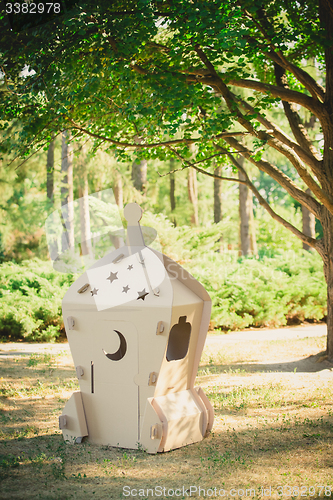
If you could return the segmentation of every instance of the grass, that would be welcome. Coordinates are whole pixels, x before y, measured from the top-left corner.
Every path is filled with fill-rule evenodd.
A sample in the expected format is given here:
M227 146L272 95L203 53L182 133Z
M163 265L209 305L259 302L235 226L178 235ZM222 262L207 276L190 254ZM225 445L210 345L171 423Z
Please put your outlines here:
M66 445L58 428L58 416L77 384L75 373L71 358L65 351L56 356L49 352L27 355L10 354L1 358L0 415L0 497L4 499L53 499L176 498L175 491L178 487L179 498L200 498L198 487L202 488L200 496L208 498L215 487L226 495L233 487L236 492L235 498L325 498L333 488L332 476L333 460L333 399L332 374L327 361L318 362L325 345L325 338L310 338L290 341L264 341L254 345L248 342L227 345L221 350L206 348L202 357L197 383L203 387L215 407L215 421L213 432L201 442L168 453L150 456L141 450L127 450L88 444Z

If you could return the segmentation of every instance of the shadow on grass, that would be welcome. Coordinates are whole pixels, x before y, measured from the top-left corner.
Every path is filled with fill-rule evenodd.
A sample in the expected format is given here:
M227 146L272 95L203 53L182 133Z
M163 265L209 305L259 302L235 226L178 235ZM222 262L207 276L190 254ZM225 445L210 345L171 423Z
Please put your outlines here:
M254 362L250 363L244 360L240 360L234 363L218 364L207 364L199 367L201 373L206 370L208 372L213 370L214 374L218 373L233 372L247 372L251 373L256 372L291 372L304 373L319 372L325 370L333 370L333 364L326 360L325 351L312 355L305 358L293 361L289 361L274 363L256 363Z
M256 493L252 498L260 498L260 488L272 486L273 492L281 484L301 485L329 484L333 465L332 454L333 423L328 419L322 417L317 419L280 419L276 422L256 428L251 427L235 431L230 425L218 434L211 434L202 442L163 454L149 455L142 451L128 450L104 446L96 446L85 442L80 445L69 445L64 443L61 435L51 435L0 441L1 498L48 499L87 498L124 498L125 486L131 490L165 488L166 493L158 496L171 499L175 494L168 495L168 490L184 487L187 492L191 486L206 488L254 488ZM152 494L143 494L139 498L151 498ZM306 496L316 498L318 494ZM187 498L186 494L177 498Z

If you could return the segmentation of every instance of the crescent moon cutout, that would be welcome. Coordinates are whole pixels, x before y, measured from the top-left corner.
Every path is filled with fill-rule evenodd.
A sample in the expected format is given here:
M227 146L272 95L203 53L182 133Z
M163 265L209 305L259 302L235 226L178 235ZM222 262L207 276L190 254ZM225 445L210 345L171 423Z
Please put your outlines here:
M102 350L106 357L111 360L115 361L119 361L120 360L125 356L127 349L127 343L125 338L122 333L116 330L114 330L118 335L120 342L120 346L118 350L114 353L107 353L103 348Z

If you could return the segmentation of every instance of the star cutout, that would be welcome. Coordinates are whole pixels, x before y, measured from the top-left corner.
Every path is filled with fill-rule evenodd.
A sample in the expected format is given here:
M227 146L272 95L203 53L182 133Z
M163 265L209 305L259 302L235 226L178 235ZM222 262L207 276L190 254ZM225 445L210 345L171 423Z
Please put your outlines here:
M118 273L119 272L114 273L110 272L110 276L106 279L111 281L109 282L112 283L113 281L118 279L117 275Z
M123 292L127 293L129 290L130 289L128 285L125 286L127 287L123 287L122 293L125 293Z
M134 269L133 268L133 265L129 265L127 269L130 270Z
M140 295L137 298L138 301L140 299L145 300L145 298L149 293L145 291L145 287L141 292L136 292Z
M98 289L95 288L92 290L91 291L92 296L97 295Z

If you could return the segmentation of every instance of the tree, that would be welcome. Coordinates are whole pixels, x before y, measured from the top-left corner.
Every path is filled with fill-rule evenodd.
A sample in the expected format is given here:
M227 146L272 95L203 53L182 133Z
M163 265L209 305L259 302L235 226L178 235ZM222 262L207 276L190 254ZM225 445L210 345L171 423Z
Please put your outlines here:
M70 140L70 134L67 132L62 132L62 153L61 170L63 178L62 177L61 192L61 200L63 221L67 231L63 233L63 237L62 246L63 252L69 248L74 249L74 211L73 178L73 152Z
M198 198L198 192L197 175L194 169L190 168L188 171L187 181L188 195L189 200L191 204L192 213L191 216L191 223L195 226L199 226ZM189 146L191 157L195 157L196 152L194 144L193 143Z
M148 165L146 160L139 160L135 159L132 164L132 178L133 184L136 189L143 194L147 193L146 192L147 174L147 169Z
M315 217L313 213L311 213L303 204L302 209L302 229L303 233L310 237L315 238L316 233L315 228ZM303 249L308 251L312 249L311 248L307 243L303 242ZM309 188L305 191L309 194L311 194L311 190Z
M221 177L222 173L222 168L219 164L219 166L214 166L214 173L215 175L213 188L214 198L214 223L219 223L223 218L222 195L222 180L218 177ZM223 252L223 234L219 237L220 246L217 252Z
M183 165L215 177L212 162L226 156L235 169L243 173L244 181L235 175L230 178L247 186L272 217L291 231L295 236L318 252L323 259L328 301L328 327L327 350L328 359L333 360L333 29L333 9L330 0L309 0L305 3L292 0L192 0L152 0L107 2L102 0L97 5L83 1L67 14L33 30L33 36L23 29L17 34L3 30L1 35L2 107L0 118L5 123L18 118L25 119L15 148L21 156L50 142L53 136L64 130L71 130L74 135L86 134L94 139L96 148L104 143L117 152L117 158L125 158L130 151L139 151L141 158L179 159ZM318 239L308 236L274 211L253 184L237 159L237 153L277 181L294 199L309 210L323 225L323 237ZM305 109L322 131L323 148L311 140L301 118L300 109ZM271 161L269 153L271 148L282 154L295 170L297 177L295 182ZM281 129L269 116L274 107L282 108L290 128ZM315 80L306 64L308 60L314 61L321 78ZM196 156L192 159L189 147L195 143ZM246 97L238 95L240 88L249 90ZM22 77L22 69L27 66L31 73ZM1 144L2 151L9 147L9 139ZM240 142L247 135L246 147ZM220 179L231 180L221 174Z
M120 210L124 209L123 196L123 185L121 173L117 170L115 174L114 184L113 185L113 189L115 197L115 200Z
M257 255L257 249L255 231L254 225L253 206L252 193L246 184L239 183L239 207L240 229L240 250L242 256L246 256L250 253ZM238 175L240 180L246 180L244 173L239 170ZM244 157L239 157L238 162L244 170Z
M194 226L198 226L199 225L198 202L198 194L197 179L196 172L194 169L190 168L188 171L187 185L188 189L188 195L192 208L191 222Z
M56 141L52 140L49 146L47 153L47 160L46 169L47 173L46 177L47 193L47 198L51 205L54 201L54 156L55 142Z
M88 179L87 156L84 144L82 146L76 162L76 166L78 173L79 195L80 230L81 241L81 245L80 249L83 256L88 255L92 257L91 235L91 231L89 207L89 192Z
M170 180L170 204L171 212L174 212L176 208L175 186L175 185L174 162L175 164L174 158L170 158L170 172L169 176ZM176 220L174 216L172 221L176 227Z
M222 219L222 182L220 178L222 174L222 170L221 166L218 166L214 168L214 173L216 177L214 179L214 222L217 223L221 221Z

